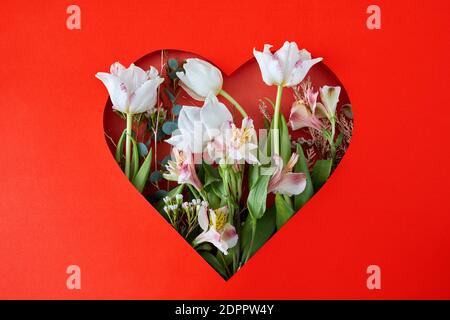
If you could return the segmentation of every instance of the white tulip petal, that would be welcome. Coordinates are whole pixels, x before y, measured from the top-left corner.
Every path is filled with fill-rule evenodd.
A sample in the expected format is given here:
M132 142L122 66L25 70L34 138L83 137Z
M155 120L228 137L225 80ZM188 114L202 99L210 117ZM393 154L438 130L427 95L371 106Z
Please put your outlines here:
M157 90L159 86L165 79L159 77L154 79L148 80L141 85L135 92L131 97L130 106L130 112L134 114L142 113L150 110L154 108L157 101Z
M201 121L207 130L211 138L219 135L221 130L222 126L228 122L232 122L233 120L232 115L225 105L219 101L215 95L210 94L206 99L204 105L201 109L200 115Z
M134 93L146 80L147 82L147 73L142 69L138 67L133 64L131 64L128 68L122 71L120 75L120 79L124 82L127 88L130 95Z
M302 81L303 81L306 76L312 67L313 66L323 60L322 58L317 58L315 59L305 60L298 63L296 65L290 74L285 84L286 87L291 87L296 86Z
M101 80L107 89L111 99L113 106L113 108L122 112L128 112L128 94L127 90L125 86L117 76L108 73L100 72L95 75L100 80Z

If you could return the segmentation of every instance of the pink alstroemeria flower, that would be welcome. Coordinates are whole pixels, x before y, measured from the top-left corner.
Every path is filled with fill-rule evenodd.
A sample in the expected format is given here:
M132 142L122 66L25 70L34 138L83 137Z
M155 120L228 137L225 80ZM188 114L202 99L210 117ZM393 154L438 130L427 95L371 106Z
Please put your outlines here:
M166 180L179 182L177 183L181 184L191 184L198 190L202 190L202 184L199 179L196 173L192 153L187 150L183 151L173 148L172 151L172 160L169 160L166 166L168 173L162 174Z
M227 222L228 214L228 207L226 206L221 208L213 210L214 209L209 209L209 217L208 215L208 211L205 207L201 207L198 216L198 221L199 225L203 231L194 241L195 244L199 244L205 242L209 242L219 249L224 255L228 255L228 249L232 248L238 243L238 236L235 227Z
M292 106L290 115L289 120L290 125L293 130L297 130L302 128L307 127L313 128L320 131L323 127L323 125L316 115L317 98L319 94L319 92L314 93L310 87L305 94L305 101L301 100L294 102L293 106Z
M273 158L276 168L274 173L269 183L268 192L279 193L288 195L288 196L301 194L304 190L306 186L306 175L303 173L292 173L293 168L298 160L298 155L294 152L291 157L286 166L283 167L283 161L280 156L276 155Z

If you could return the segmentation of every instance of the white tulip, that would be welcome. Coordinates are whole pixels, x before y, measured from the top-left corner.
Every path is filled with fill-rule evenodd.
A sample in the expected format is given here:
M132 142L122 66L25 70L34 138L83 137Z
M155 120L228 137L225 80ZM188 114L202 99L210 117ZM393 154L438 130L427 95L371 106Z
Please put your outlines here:
M297 85L305 78L311 67L322 60L322 58L311 59L311 54L305 49L299 50L296 43L286 41L282 47L273 54L270 52L271 45L265 44L263 52L257 51L254 49L253 53L259 65L264 82L269 86L274 85L286 87L292 87Z
M106 87L108 91L113 105L113 109L129 114L137 114L153 110L157 100L157 89L164 79L158 76L158 72L153 66L146 72L142 69L132 64L127 68L117 62L110 67L110 73L100 72L96 74L96 77L101 80Z
M224 126L233 120L230 112L223 103L219 102L216 96L211 93L205 100L203 107L183 106L178 119L178 129L172 137L165 141L181 150L189 150L195 154L202 153L205 151L205 147L216 137L220 135Z
M200 101L204 101L209 94L217 95L221 91L223 83L223 79L221 71L219 69L208 62L197 58L191 58L186 60L185 64L183 66L185 72L178 72L176 73L180 81L180 86L193 98Z

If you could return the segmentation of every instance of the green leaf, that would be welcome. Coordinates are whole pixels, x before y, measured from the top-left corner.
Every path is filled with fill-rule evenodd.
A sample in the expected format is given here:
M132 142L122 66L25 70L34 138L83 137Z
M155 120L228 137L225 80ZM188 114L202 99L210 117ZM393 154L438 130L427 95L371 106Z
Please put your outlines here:
M249 179L249 189L252 189L255 185L257 183L259 176L260 166L258 165L250 165L249 168L248 181Z
M275 207L270 207L265 213L262 218L256 221L256 231L254 241L251 250L250 257L263 246L268 240L272 236L276 229L276 220ZM242 256L247 257L250 246L252 229L252 223L251 219L254 219L249 215L242 228L241 233L241 241Z
M291 204L287 202L283 195L279 194L276 194L275 198L276 218L276 225L278 230L292 217L295 212L294 211Z
M178 61L175 59L169 59L168 61L168 65L171 70L177 70L178 66Z
M336 140L335 147L338 148L341 144L343 140L344 135L342 134L344 133L340 133L337 138Z
M301 144L296 144L296 153L299 155L298 160L294 168L294 172L301 172L305 173L306 177L306 186L304 191L300 194L294 197L294 207L296 211L303 207L308 200L314 195L314 190L312 182L311 177Z
M131 171L130 176L133 178L136 174L138 170L139 166L139 154L138 145L136 141L132 136L131 138L133 149L132 157L131 162Z
M155 183L159 181L163 178L162 173L159 171L155 171L150 174L150 181L153 183Z
M312 176L313 186L316 193L323 185L327 180L329 177L331 173L332 163L332 159L327 159L329 160L317 160L315 165L313 169Z
M148 154L139 170L132 180L133 185L134 185L139 192L142 193L143 191L149 175L151 164L152 153L152 149L150 149Z
M138 144L139 152L139 154L141 157L145 157L148 153L148 149L146 145L144 143L140 142Z
M217 169L208 164L204 163L202 166L204 171L204 187L206 187L212 183L216 182L214 181L219 181L219 175Z
M210 253L206 251L202 251L198 253L207 261L209 265L213 267L222 277L227 278L228 278L227 273L224 266L223 266L215 256Z
M125 139L126 133L126 129L123 131L118 142L115 154L115 158L116 162L120 164L123 152L123 144Z
M247 205L250 215L255 219L260 219L264 214L266 210L266 206L267 192L268 186L271 176L269 175L261 175L258 179L253 188L250 190L247 201Z
M164 123L162 127L162 131L167 135L171 135L173 131L175 131L178 127L177 123L174 121L168 121Z
M280 154L283 160L284 165L286 165L290 159L292 153L291 146L291 141L288 128L284 115L280 113L280 127L279 131L280 137Z

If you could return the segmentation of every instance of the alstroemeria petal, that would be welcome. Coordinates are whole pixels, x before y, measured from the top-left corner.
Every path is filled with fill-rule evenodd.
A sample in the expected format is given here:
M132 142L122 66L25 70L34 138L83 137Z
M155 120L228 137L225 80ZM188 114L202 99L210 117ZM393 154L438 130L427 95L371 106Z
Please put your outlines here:
M201 206L199 211L198 214L198 223L202 230L206 231L207 230L209 225L209 221L206 207L205 206Z
M127 89L118 77L108 73L100 72L95 75L100 80L101 80L107 89L111 99L113 106L113 108L122 112L128 112L128 94Z
M288 195L289 196L293 195L297 195L303 192L306 186L306 175L303 173L285 173L281 178L278 184L274 190L271 190L274 192Z
M238 236L235 227L230 224L231 223L226 223L221 233L221 239L226 243L228 248L232 248L237 244L239 236L238 238Z

